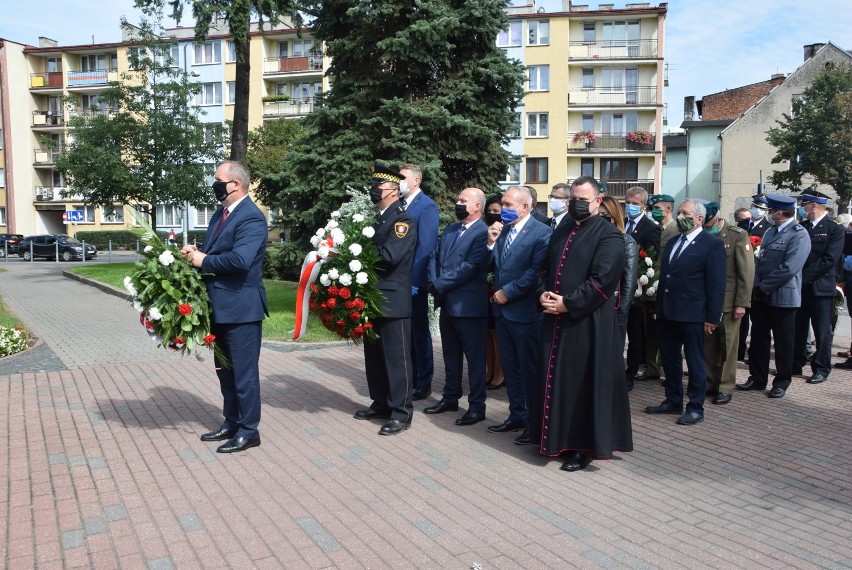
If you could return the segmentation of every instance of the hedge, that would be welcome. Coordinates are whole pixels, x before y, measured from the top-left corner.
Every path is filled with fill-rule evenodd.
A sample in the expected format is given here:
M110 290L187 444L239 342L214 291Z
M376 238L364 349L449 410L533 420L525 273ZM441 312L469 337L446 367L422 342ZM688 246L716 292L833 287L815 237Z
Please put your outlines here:
M110 230L108 231L78 231L74 237L79 241L85 241L85 243L93 245L100 251L107 251L111 242L113 250L135 251L139 242L139 237L136 233L126 230ZM191 243L203 244L207 231L205 230L190 230L188 233L188 238ZM165 241L168 237L169 231L157 231L158 236ZM182 243L182 232L176 232L178 243Z

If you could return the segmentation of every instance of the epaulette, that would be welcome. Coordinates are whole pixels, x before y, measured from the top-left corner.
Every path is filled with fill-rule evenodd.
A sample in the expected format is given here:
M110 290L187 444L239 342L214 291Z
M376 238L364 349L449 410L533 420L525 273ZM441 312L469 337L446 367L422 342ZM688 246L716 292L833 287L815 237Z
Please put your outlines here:
M736 233L747 233L743 229L738 226L728 225L728 229L735 232Z
M803 231L806 229L800 224L795 224L794 227L794 231Z

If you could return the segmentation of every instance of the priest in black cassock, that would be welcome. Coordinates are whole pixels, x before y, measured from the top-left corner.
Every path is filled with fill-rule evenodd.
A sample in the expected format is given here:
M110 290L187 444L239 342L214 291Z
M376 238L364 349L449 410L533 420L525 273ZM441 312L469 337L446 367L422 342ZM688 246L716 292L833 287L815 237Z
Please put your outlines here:
M632 432L627 387L623 379L622 355L618 353L620 335L617 320L617 292L625 263L624 240L618 229L598 215L602 199L598 182L593 177L580 177L572 183L569 212L573 220L558 227L549 241L548 263L540 275L539 299L545 314L541 335L541 349L539 355L538 382L530 408L530 443L539 444L541 454L553 457L563 455L566 460L561 469L572 472L583 469L594 459L611 459L613 451L632 452Z

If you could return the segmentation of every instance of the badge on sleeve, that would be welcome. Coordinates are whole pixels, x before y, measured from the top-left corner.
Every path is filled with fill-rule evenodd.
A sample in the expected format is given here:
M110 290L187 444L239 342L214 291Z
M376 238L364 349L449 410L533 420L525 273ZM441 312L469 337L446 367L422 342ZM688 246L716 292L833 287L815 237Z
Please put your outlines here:
M409 228L409 224L404 222L397 222L394 227L395 233L398 238L402 238L406 236L408 232Z
M746 243L744 246L744 250L747 252L751 250L750 244Z

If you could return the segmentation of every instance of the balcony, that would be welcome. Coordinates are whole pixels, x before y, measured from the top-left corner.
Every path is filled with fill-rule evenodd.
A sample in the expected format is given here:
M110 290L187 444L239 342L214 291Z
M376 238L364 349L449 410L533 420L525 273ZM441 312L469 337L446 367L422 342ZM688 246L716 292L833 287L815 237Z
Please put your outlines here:
M631 141L626 134L611 134L595 133L595 142L585 142L585 138L580 138L574 139L581 133L568 133L568 140L567 149L568 153L607 152L650 153L655 153L655 134L649 134L650 138L650 142L644 143Z
M661 102L657 100L657 86L644 86L642 87L605 87L573 89L568 94L569 98L568 102L569 106L661 106Z
M304 56L295 56L271 58L264 59L263 74L266 76L300 72L313 72L322 71L323 67L322 56L322 52L312 52L308 55Z
M649 195L654 193L655 184L653 180L645 179L647 180L605 180L603 181L606 186L607 195L611 196L614 198L625 198L627 189L638 186L644 189Z
M63 192L67 191L67 187L63 186L35 186L35 195L34 202L83 202L83 195L72 195L67 197L63 197Z
M81 88L97 86L104 86L111 82L118 81L117 69L105 69L103 70L75 71L68 71L68 87L77 89Z
M87 119L103 116L111 116L117 112L118 110L114 108L93 108L88 109L71 109L68 114L70 119L77 117L83 117Z
M574 41L569 43L569 60L609 60L654 59L658 57L658 41L654 39L647 40L615 41L609 40L605 41L585 42Z
M263 115L264 119L272 119L284 117L302 116L311 113L314 109L315 102L314 98L298 98L285 101L263 102Z
M33 89L61 89L63 86L63 74L60 70L56 72L31 73L30 88Z
M62 154L62 148L44 150L40 149L34 149L34 160L33 165L37 168L52 168L55 164L57 158Z
M63 127L65 123L65 117L61 111L38 111L33 111L33 121L32 126L37 129L41 128L48 129L59 127Z

